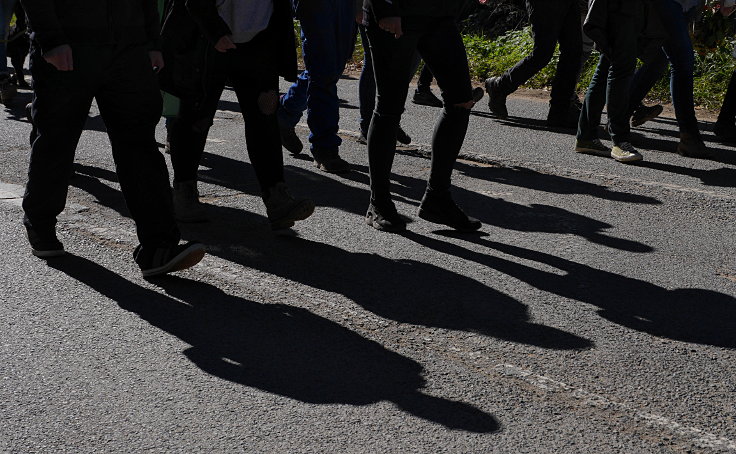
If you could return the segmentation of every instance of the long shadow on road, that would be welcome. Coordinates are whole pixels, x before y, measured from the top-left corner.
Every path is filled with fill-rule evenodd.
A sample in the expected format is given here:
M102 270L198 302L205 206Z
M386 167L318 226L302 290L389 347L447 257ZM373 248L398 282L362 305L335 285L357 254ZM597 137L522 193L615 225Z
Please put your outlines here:
M590 341L570 333L531 322L526 306L505 294L457 272L414 260L394 260L375 254L350 252L335 246L296 237L274 237L267 235L244 235L230 226L236 224L231 221L220 227L188 225L185 236L198 238L211 246L210 253L232 262L315 288L342 295L363 308L381 317L403 323L462 331L467 331L514 342L550 349L580 349L592 346ZM236 216L237 210L220 206L218 210L232 212L221 217Z
M610 321L635 330L675 340L731 348L736 348L736 298L719 292L694 288L685 288L670 290L652 283L597 269L542 252L483 239L483 235L469 236L451 235L478 246L556 268L564 273L554 273L505 259L489 253L479 252L444 241L418 235L407 235L410 239L425 247L468 260L504 273L544 291L599 307L599 314Z
M71 255L49 262L50 266L68 275L114 301L123 309L135 313L152 325L179 338L192 346L183 352L192 362L204 371L219 378L311 404L344 404L360 406L388 400L409 414L454 429L480 433L494 432L500 428L494 417L469 404L421 393L424 384L421 365L325 318L320 317L307 310L282 304L262 304L230 295L209 284L173 277L160 278L155 281L168 295L144 288L85 258Z

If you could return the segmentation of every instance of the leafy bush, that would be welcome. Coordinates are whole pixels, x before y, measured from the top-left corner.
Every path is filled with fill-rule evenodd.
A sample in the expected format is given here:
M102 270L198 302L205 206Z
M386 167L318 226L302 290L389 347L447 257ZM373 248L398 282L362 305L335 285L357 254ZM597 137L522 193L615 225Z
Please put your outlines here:
M494 40L490 40L482 36L470 34L464 37L472 77L478 80L482 80L488 77L500 75L530 53L533 47L533 40L528 26L522 29L510 31ZM694 98L697 105L718 110L723 99L732 73L736 68L736 63L732 55L733 43L723 42L713 51L703 54L696 54L694 77ZM559 56L559 48L550 63L523 86L530 88L545 88L551 86ZM669 102L669 71L658 82L649 94L649 99L661 102ZM584 67L577 90L584 92L592 77L600 55L595 51Z

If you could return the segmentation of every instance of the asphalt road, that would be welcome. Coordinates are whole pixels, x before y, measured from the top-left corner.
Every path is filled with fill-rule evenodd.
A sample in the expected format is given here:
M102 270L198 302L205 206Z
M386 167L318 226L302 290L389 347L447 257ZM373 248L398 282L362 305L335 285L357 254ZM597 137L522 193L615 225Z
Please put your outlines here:
M364 224L368 179L365 147L357 143L356 80L341 80L343 155L356 169L343 177L318 172L308 156L285 156L287 182L295 193L313 197L319 209L288 237L271 234L244 144L242 122L233 93L227 90L200 168L200 189L213 221L183 227L184 237L204 240L210 253L198 267L167 278L145 282L130 257L137 240L116 180L103 123L94 111L79 146L68 206L60 219L59 234L70 255L47 263L31 256L21 227L19 203L27 167L29 124L22 118L27 92L0 115L0 236L2 244L0 291L0 452L153 452L385 453L733 453L736 447L736 149L716 143L706 122L706 141L716 152L715 160L694 160L675 155L676 135L673 118L660 118L635 132L646 161L634 166L572 152L573 135L544 127L546 103L537 99L511 97L509 122L488 118L485 100L476 107L454 179L458 204L485 223L481 233L458 236L414 217L428 169L427 150L437 110L408 103L403 125L419 145L396 156L394 189L399 210L415 219L404 236L378 232ZM297 129L306 141L306 126Z

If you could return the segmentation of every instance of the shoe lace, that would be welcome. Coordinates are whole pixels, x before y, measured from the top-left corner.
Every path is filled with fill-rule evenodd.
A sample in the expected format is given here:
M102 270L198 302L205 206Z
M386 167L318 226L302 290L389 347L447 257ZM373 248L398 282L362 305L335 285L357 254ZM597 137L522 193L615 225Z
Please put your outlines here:
M629 153L637 153L637 151L630 142L623 142L619 144L619 148Z

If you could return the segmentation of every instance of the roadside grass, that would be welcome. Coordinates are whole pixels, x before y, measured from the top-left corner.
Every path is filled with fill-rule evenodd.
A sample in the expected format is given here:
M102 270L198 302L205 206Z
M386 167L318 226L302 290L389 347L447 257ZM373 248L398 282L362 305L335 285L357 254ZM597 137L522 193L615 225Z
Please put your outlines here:
M500 75L532 51L533 43L530 27L511 31L494 40L478 35L465 35L464 39L468 55L471 73L471 77L477 80L483 80L488 77ZM732 54L734 44L727 42L720 46L714 51L704 55L696 54L694 78L694 96L696 105L712 109L719 109L726 91L732 72L736 69L736 62ZM555 73L555 69L559 58L559 50L557 50L550 63L523 86L530 88L546 88L550 86ZM667 72L651 91L648 97L651 101L670 102L669 85L669 72ZM579 92L583 93L591 80L599 57L598 53L594 51L591 57L584 66L578 88Z

